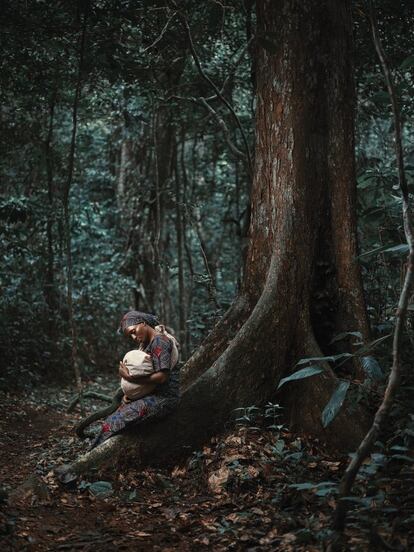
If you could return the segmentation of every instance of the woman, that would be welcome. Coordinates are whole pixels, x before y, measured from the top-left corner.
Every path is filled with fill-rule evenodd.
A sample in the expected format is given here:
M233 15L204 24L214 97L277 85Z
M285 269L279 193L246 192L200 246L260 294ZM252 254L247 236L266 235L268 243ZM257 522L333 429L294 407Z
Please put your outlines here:
M127 367L121 362L119 368L119 376L132 383L157 384L152 394L131 402L123 402L114 413L107 418L102 425L101 431L94 441L93 448L128 427L137 425L150 420L162 417L168 414L177 406L180 397L179 388L179 371L177 366L171 366L173 346L170 338L155 329L159 322L153 315L137 311L130 311L121 318L120 329L125 336L132 338L151 358L153 366L153 373L145 376L134 376L129 373Z

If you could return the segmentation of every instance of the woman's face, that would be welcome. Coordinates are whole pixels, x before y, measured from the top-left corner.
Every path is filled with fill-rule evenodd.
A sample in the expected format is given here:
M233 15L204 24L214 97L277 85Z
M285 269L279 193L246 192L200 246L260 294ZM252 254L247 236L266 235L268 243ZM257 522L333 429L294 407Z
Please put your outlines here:
M137 325L127 327L124 332L126 336L131 338L136 342L137 342L141 343L146 341L147 337L148 329L147 325L143 322L142 323L136 324Z

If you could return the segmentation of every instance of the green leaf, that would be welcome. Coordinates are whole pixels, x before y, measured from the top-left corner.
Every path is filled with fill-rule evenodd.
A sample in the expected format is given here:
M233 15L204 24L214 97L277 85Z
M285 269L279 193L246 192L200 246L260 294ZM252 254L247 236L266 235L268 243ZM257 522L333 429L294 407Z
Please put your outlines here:
M302 359L297 362L296 366L306 364L309 362L319 361L332 362L343 359L352 357L353 355L350 353L340 353L340 354L328 356L314 357L306 358Z
M299 452L292 453L285 456L285 460L292 460L297 461L301 460L303 456L303 452L299 451Z
M337 483L330 481L325 481L327 482L322 482L317 485L316 497L317 496L323 497L331 494L338 494Z
M389 247L384 250L385 253L397 253L404 254L409 252L409 248L408 244L401 244L395 246Z
M334 337L331 341L330 344L341 340L348 336L352 336L362 339L362 335L361 332L357 331L346 331L348 332L343 332L335 336Z
M390 246L392 247L386 246L382 246L363 253L358 256L357 258L362 258L371 255L381 253L379 252L386 253L393 253L404 254L408 252L409 248L408 244L398 244L400 245Z
M279 439L275 444L272 450L273 450L274 453L278 455L281 455L285 447L285 442L283 439Z
M372 186L377 185L376 182L378 178L378 174L366 173L357 178L358 188L361 189L365 189L368 187Z
M89 486L89 490L92 495L95 496L103 497L111 495L113 492L112 484L110 482L104 481L98 481L93 483Z
M312 366L300 370L294 373L287 377L281 379L277 388L278 389L283 385L288 382L302 379L307 378L320 373L323 372L323 369L317 366Z
M396 459L413 463L414 462L414 458L407 455L397 454L393 454L392 457L392 459Z
M377 339L365 345L360 348L355 352L355 356L360 356L364 355L374 349L375 347L391 337L393 335L391 334L387 334L387 335Z
M371 101L376 104L380 106L388 104L390 102L390 98L388 93L384 91L379 91L371 97Z
M380 381L384 379L384 375L381 367L377 360L372 356L363 356L361 360L362 367L367 378L367 379L375 381Z
M346 394L350 385L350 381L341 381L331 397L328 403L325 407L322 413L322 424L325 429L328 426L336 416L342 406L346 396Z
M405 71L413 67L414 67L414 55L411 55L403 60L403 61L400 65L400 70Z
M289 487L299 490L315 490L317 496L325 496L332 493L336 492L336 483L329 481L323 481L325 482L315 483L308 482L295 484L290 484Z
M291 484L290 483L289 487L292 488L299 490L310 490L315 488L316 484L315 483L311 483L305 482L307 483Z
M405 452L410 450L411 449L405 446L395 445L391 447L391 450L394 451Z

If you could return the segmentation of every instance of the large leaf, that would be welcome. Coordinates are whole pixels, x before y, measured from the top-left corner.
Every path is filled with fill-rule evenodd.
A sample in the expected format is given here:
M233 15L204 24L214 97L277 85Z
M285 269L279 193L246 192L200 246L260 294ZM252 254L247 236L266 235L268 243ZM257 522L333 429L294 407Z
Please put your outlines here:
M381 367L377 360L372 356L365 356L361 358L361 363L365 374L368 380L375 381L380 381L384 379L384 375Z
M400 65L400 69L403 71L405 71L413 67L414 67L414 55L411 55L403 60L403 61Z
M350 381L341 381L331 397L328 403L325 407L322 413L322 425L326 428L332 421L336 416L343 404L347 392L350 385Z
M355 356L360 356L364 355L372 350L377 346L392 336L392 334L387 334L389 335L384 336L373 341L365 345L360 348L355 352Z
M315 483L305 482L303 483L291 484L287 487L293 488L297 490L310 490L315 488L316 486L316 484Z
M348 332L344 332L340 333L333 337L333 338L330 343L332 344L333 343L341 340L345 338L345 337L352 336L362 339L362 335L361 332L357 331L346 331Z
M113 490L112 485L110 482L104 481L96 481L89 486L89 490L92 495L98 497L102 497L102 498L110 495L113 494Z
M296 365L301 365L306 364L309 362L315 362L320 361L329 362L333 362L354 356L350 353L340 353L340 354L328 356L314 357L305 358L298 361Z
M404 254L409 252L409 248L408 244L401 244L395 246L389 247L384 250L385 253L397 253Z
M372 173L364 173L364 174L357 178L358 188L361 189L365 189L370 186L377 186L377 184L378 174Z
M380 106L387 105L390 101L389 95L387 92L383 91L379 91L372 96L371 97L371 101Z
M281 379L277 388L278 389L283 385L288 382L302 379L307 378L320 373L323 372L323 368L316 366L312 366L300 370L286 377Z
M382 246L363 253L358 256L358 258L361 258L380 253L394 253L403 254L408 253L409 249L409 248L408 244L398 244L400 245L390 246Z

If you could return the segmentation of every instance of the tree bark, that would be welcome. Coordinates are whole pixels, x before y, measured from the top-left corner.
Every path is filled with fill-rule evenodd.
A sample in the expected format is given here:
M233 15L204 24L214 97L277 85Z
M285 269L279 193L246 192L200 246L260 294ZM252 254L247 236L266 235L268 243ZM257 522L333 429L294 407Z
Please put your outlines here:
M57 94L57 88L55 87L50 100L49 107L49 124L47 136L45 143L45 156L46 168L48 208L46 234L47 236L47 264L45 288L45 299L48 307L49 315L49 336L54 337L54 314L56 307L55 272L54 271L55 266L53 236L54 202L53 175L52 146L54 123L54 117Z
M82 391L81 373L79 367L77 345L77 335L73 307L73 268L70 221L70 191L72 183L74 168L79 104L81 92L83 63L85 48L86 24L86 11L83 16L83 22L79 37L79 53L78 68L75 92L73 103L72 118L72 128L70 148L68 162L68 174L63 191L63 221L67 261L67 297L70 331L71 329L71 360L74 373L76 386L80 395Z
M353 255L356 250L355 205L355 180L353 158L353 99L348 100L347 91L352 90L351 68L344 61L350 54L352 30L350 1L312 0L258 0L257 5L258 38L277 37L277 44L269 45L269 39L259 42L257 53L257 87L255 173L251 195L251 218L245 276L239 297L183 369L184 390L180 406L172 416L149 427L140 428L138 437L132 433L106 445L105 451L122 444L139 452L142 462L156 463L174 460L199 446L231 419L235 408L261 404L274 397L277 384L301 357L320 355L324 344L317 341L315 329L319 321L311 316L313 296L312 290L318 254L325 247L333 252L339 306L347 314L347 330L365 330L366 319L359 270ZM348 450L356 445L364 434L368 421L364 412L358 405L347 402L326 430L321 425L321 413L339 381L328 365L323 373L296 384L285 385L278 398L286 404L293 425L326 441L330 446ZM328 219L331 232L323 231ZM100 456L96 450L94 463Z
M127 177L130 159L130 140L125 136L122 141L121 146L119 166L119 170L117 182L117 189L116 194L118 207L121 213L125 205L125 198Z
M182 197L180 183L180 176L178 166L178 145L176 142L174 153L175 194L175 223L176 229L177 251L178 279L178 291L179 303L178 307L179 311L178 316L178 329L179 341L181 345L182 354L187 357L186 338L186 329L187 309L185 288L184 257L184 233L182 207Z

